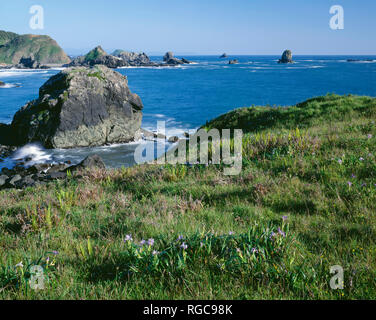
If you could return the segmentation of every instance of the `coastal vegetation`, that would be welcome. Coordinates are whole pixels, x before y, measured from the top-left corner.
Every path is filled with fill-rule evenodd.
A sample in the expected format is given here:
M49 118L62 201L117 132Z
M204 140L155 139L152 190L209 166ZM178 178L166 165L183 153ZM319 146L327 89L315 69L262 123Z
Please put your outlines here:
M30 58L41 64L62 64L70 62L69 58L57 43L57 42L48 36L44 35L33 35L29 34L25 35L20 35L10 32L0 31L0 63L11 64L19 64L22 58Z
M376 99L371 97L341 96L331 94L288 107L254 107L237 109L207 123L205 129L243 128L243 169L240 175L225 176L220 165L167 165L147 164L121 169L95 169L69 174L67 179L32 188L0 191L0 299L376 299L376 147ZM45 288L36 292L28 285L33 264L44 267ZM330 289L330 266L341 265L345 271L344 290Z

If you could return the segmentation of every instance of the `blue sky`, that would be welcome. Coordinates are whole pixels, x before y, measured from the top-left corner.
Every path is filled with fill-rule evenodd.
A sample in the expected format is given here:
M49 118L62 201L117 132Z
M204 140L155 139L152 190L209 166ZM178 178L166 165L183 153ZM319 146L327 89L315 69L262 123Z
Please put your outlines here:
M49 34L69 53L83 53L99 44L109 51L118 48L145 52L150 54L161 53L171 50L181 54L217 54L225 52L229 54L273 54L278 55L285 49L289 48L296 54L376 54L376 43L374 39L376 28L376 0L370 0L222 0L63 0L23 0L9 1L1 0L0 5L0 29L22 33ZM345 11L345 29L334 31L329 28L330 7L337 4L342 5ZM29 26L30 17L29 10L32 5L43 5L45 12L45 30L32 30Z

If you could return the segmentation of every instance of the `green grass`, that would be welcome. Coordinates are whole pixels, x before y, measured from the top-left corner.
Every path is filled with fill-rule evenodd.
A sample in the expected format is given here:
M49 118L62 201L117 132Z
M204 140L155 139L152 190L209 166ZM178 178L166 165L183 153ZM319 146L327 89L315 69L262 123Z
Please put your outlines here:
M0 192L0 299L376 299L376 126L376 98L328 95L288 108L245 108L234 111L207 124L208 128L244 128L246 132L243 143L243 170L239 176L224 176L221 165L203 166L142 165L120 170L95 170L84 173L82 178L70 175L68 180L22 191L10 190ZM47 279L45 290L35 291L28 286L31 265L43 265ZM344 290L333 290L329 288L330 268L334 265L341 265L345 272ZM127 234L133 238L125 242ZM14 267L22 261L23 267ZM144 238L147 243L139 245Z

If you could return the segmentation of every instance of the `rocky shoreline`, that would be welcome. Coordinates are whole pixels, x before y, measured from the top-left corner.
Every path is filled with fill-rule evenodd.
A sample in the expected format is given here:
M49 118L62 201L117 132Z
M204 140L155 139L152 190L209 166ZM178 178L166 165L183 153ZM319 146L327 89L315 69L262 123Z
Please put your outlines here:
M92 155L87 157L77 165L72 165L69 161L55 164L49 164L43 163L39 164L35 164L27 168L24 165L24 161L28 161L30 159L17 159L20 161L12 169L4 168L0 171L0 190L5 189L22 189L39 185L43 185L55 180L59 180L66 179L69 171L71 173L87 169L95 168L106 169L105 165L101 158L97 155ZM0 146L0 157L8 154L14 152L6 149L10 147Z

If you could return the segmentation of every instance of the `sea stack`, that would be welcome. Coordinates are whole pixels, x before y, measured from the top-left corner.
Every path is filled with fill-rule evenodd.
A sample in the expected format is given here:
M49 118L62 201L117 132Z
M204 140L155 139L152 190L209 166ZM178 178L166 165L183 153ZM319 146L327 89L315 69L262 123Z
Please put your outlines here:
M225 53L221 55L220 58L226 58L229 56Z
M13 132L11 136L16 137L15 145L21 145L31 142L40 142L47 148L68 148L98 146L114 143L125 143L139 139L141 135L140 129L142 118L143 105L138 95L131 93L128 87L128 82L126 77L115 71L101 65L93 67L75 67L66 69L49 79L39 90L39 98L28 103L17 112L9 129Z
M175 57L174 56L173 52L168 52L164 55L163 60L166 64L167 65L177 65L186 64L190 64L191 62L183 58L181 60Z
M293 63L292 57L292 53L291 50L285 50L283 53L283 54L281 58L278 62L279 63Z

